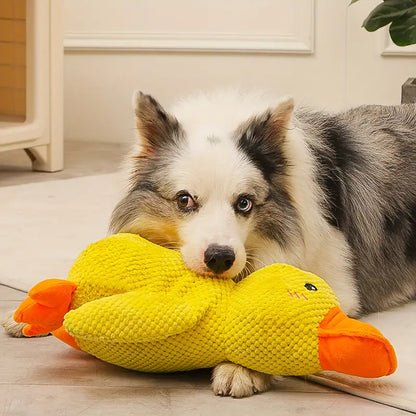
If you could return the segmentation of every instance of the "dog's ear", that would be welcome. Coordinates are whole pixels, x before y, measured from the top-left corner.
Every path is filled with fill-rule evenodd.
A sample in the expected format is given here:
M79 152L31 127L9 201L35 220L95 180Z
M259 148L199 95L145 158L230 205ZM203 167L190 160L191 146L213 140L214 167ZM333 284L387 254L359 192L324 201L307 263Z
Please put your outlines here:
M281 99L274 107L271 107L266 111L250 119L237 130L238 133L243 133L242 140L244 137L254 143L267 142L271 145L277 142L281 144L281 139L285 137L287 131L290 127L290 124L294 109L294 100L290 97Z
M294 103L292 98L287 98L280 101L276 106L249 120L237 129L237 142L238 148L246 154L263 173L267 179L276 173L283 172L287 163L285 155L284 146L286 136L289 129L294 107Z
M167 113L163 108L152 96L144 94L140 91L136 91L133 97L133 103L136 119L136 124L139 134L141 142L141 150L142 156L151 156L157 153L158 150L165 148L172 144L180 135L180 126L176 118Z
M271 115L270 119L273 128L277 131L287 130L289 127L291 119L294 109L294 101L292 97L284 97L271 111Z

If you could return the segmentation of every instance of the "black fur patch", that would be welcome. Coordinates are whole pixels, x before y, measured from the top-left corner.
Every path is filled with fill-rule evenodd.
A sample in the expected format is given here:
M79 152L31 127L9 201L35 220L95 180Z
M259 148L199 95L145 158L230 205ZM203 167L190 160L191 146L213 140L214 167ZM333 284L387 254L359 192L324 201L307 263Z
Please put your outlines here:
M409 261L416 262L416 203L415 203L412 208L410 212L409 225L409 235L406 244L406 257L407 257Z
M398 248L402 247L404 250L404 254L409 261L416 262L416 203L407 211L399 210L399 208L396 209L393 214L385 215L384 220L384 230L388 238L387 245L389 249L393 243L397 246L402 240L405 246L399 245Z
M319 120L319 130L322 140L325 145L325 149L310 147L318 163L317 176L318 183L324 190L326 194L326 217L328 222L339 229L343 229L346 221L344 209L345 199L345 194L348 190L349 176L363 164L363 159L358 150L353 147L351 134L344 124L332 117L327 117L323 120Z
M246 155L262 173L266 180L270 181L274 175L280 174L284 174L286 169L287 163L282 150L282 141L284 138L284 133L279 137L280 132L276 131L272 127L270 122L271 114L267 113L264 115L253 119L244 129L237 142L237 148Z
M393 215L385 214L384 217L384 229L386 233L390 235L391 234L396 232L403 227L401 227L401 226L403 219L397 215Z
M143 178L139 181L136 180L131 188L131 191L140 191L157 192L156 186L147 178Z

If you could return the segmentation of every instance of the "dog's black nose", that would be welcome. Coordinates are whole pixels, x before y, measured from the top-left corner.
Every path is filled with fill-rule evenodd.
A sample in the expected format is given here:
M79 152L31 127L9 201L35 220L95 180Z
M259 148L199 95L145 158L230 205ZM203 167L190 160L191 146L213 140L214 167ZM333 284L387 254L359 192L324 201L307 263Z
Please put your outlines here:
M204 261L210 270L217 274L220 274L225 271L231 268L233 264L235 259L235 255L234 251L231 247L212 244L207 249L204 254Z

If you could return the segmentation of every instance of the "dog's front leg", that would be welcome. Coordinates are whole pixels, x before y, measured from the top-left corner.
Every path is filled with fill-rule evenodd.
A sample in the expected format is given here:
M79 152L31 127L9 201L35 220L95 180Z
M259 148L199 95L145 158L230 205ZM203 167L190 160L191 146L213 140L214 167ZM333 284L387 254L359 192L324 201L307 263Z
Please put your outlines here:
M267 374L261 373L230 362L224 362L216 366L213 372L212 381L212 386L213 390L216 395L229 396L240 398L250 396L254 394L269 390L272 383L272 376Z

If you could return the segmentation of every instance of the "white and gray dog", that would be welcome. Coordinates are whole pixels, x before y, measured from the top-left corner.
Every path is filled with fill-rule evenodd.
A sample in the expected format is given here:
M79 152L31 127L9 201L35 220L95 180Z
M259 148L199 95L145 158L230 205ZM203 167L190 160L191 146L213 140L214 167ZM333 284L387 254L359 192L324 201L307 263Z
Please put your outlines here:
M135 109L140 146L130 159L130 179L128 192L113 211L111 232L133 232L161 245L180 250L186 264L193 270L220 278L240 279L252 271L275 262L288 263L321 276L332 286L345 312L354 317L392 307L416 298L416 107L412 105L392 106L364 106L337 114L329 114L301 108L294 110L293 99L271 100L261 95L230 90L208 94L198 94L180 102L168 113L150 95L135 94ZM270 384L270 377L230 363L222 363L213 372L213 389L218 394L240 397L266 390Z

